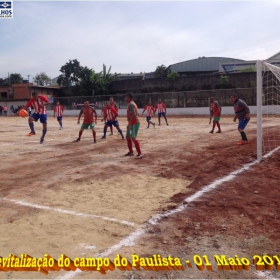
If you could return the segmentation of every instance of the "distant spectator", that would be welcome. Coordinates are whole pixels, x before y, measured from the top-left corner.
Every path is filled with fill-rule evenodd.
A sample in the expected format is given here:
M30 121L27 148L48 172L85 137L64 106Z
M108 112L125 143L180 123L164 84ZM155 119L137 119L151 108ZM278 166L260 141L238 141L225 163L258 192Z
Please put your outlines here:
M0 105L0 116L2 116L3 107Z
M15 106L11 105L10 109L13 113L14 109L14 107Z
M6 105L3 107L4 115L7 116L8 109Z

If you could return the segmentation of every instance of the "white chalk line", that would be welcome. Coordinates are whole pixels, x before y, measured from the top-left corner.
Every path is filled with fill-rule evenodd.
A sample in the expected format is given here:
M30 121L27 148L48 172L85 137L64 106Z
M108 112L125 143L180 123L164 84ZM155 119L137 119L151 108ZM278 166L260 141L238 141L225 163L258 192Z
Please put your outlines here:
M161 218L167 217L179 212L183 211L188 205L182 203L189 203L194 201L200 197L204 194L214 189L223 183L231 180L244 171L249 170L253 166L260 162L260 160L256 160L248 164L246 164L241 168L232 172L228 175L211 183L211 184L207 185L197 192L184 200L178 207L172 210L165 211L164 213L154 215L144 224L140 228L133 232L123 239L118 243L107 249L102 253L94 257L99 257L103 258L115 252L121 248L125 246L127 247L135 245L135 240L145 233L145 228L146 230L148 224L156 225ZM77 268L77 270L69 272L63 276L60 276L56 279L70 279L83 272ZM279 146L270 152L263 156L263 159L267 158L280 149L280 146Z
M123 224L134 227L134 223L129 221L121 220L114 218L113 218L102 216L91 214L80 212L78 212L70 210L66 210L55 207L52 207L35 204L30 203L18 200L3 198L0 197L0 199L4 200L5 201L12 202L19 205L45 210L49 210L61 213L66 214L77 216L87 217L92 218L96 218L114 222Z

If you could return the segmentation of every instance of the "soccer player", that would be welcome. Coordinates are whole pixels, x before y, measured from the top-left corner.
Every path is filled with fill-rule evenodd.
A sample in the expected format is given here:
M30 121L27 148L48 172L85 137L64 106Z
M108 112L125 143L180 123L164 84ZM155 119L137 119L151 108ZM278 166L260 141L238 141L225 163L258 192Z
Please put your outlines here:
M146 110L146 118L148 125L147 129L148 127L149 129L149 125L152 124L153 126L154 127L155 127L155 123L151 122L151 116L155 113L155 109L151 104L151 100L150 102L149 100L148 105L146 105L142 113L142 116Z
M40 139L40 144L43 144L45 136L47 132L47 119L46 106L51 103L50 102L47 97L43 96L39 96L37 92L34 91L32 94L32 97L23 108L26 110L27 108L31 106L34 108L34 112L28 119L29 126L31 130L31 132L26 136L30 136L35 135L34 125L33 121L37 122L39 119L43 126L42 135Z
M155 111L155 113L158 109L158 117L159 127L160 125L160 120L161 116L163 116L166 122L167 127L168 125L168 124L166 116L166 107L164 103L163 104L160 98L158 101L158 104L156 104Z
M219 124L221 113L221 106L217 103L219 102L215 101L213 102L214 106L212 106L212 110L213 124L212 131L211 129L210 133L213 133L216 125L217 125L218 129L219 130L215 133L221 133L220 122ZM211 124L211 120L210 118L210 122Z
M143 157L138 140L136 139L140 125L140 123L138 117L138 109L137 105L133 102L133 99L132 94L128 93L130 94L126 94L125 99L128 104L127 109L127 119L128 121L126 138L129 151L125 156L132 156L134 155L132 147L132 142L133 142L136 148L138 155L137 153L136 159L140 159L143 158Z
M243 100L239 99L237 95L235 94L234 94L230 97L233 104L234 109L235 113L235 116L233 120L235 122L237 118L239 121L238 127L238 131L240 132L242 140L240 140L237 144L239 145L248 144L249 142L245 133L244 130L250 120L250 110L248 106Z
M104 113L104 117L103 115L104 122L106 122L104 126L104 134L101 139L106 139L106 135L108 126L112 127L112 126L116 127L118 131L122 137L123 141L124 139L124 137L122 131L119 126L119 123L117 119L118 115L118 113L114 108L109 105L111 104L107 104L106 112L105 110ZM106 121L107 119L107 123Z
M221 111L221 107L218 102L219 101L215 101L213 97L210 97L210 108L209 106L210 114L210 119L209 123L210 125L212 120L213 114L213 109L215 105L214 101L215 102L217 102L217 103L220 108Z
M116 103L115 104L114 100L112 96L109 100L109 105L113 108L118 112L118 107ZM113 135L113 126L111 125L110 127L111 135Z
M80 119L83 114L84 116L84 120L79 132L79 136L76 141L76 142L80 141L82 134L84 129L88 129L89 126L92 131L93 135L94 143L96 143L96 132L94 128L94 122L96 125L97 121L97 115L96 110L89 106L89 101L85 101L84 104L84 108L82 109L81 110L78 117L78 121L77 124L80 124Z
M61 106L58 100L56 103L56 106L54 108L54 119L56 114L57 118L57 122L58 121L60 126L60 130L62 130L63 129L62 120L63 117L62 117L64 109L62 105Z

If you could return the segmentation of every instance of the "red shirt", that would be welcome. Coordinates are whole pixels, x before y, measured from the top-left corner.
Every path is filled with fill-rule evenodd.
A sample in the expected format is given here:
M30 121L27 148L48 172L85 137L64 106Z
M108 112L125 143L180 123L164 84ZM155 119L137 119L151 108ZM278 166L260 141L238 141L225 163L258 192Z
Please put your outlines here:
M215 117L219 117L220 115L220 107L216 105L215 105L212 110L214 118Z
M35 115L36 114L46 114L46 108L44 104L49 102L48 98L44 96L38 96L38 100L34 100L34 98L31 98L25 106L27 108L31 106L33 106ZM43 108L39 107L42 106L43 106Z
M156 105L156 109L158 109L158 113L162 113L165 112L166 107L164 103L159 103L157 104Z
M55 106L54 109L54 113L56 113L57 117L61 117L63 113L64 109L62 105L57 105L59 106Z
M154 107L150 105L146 105L144 109L145 112L146 110L146 116L153 116L151 115L155 112L155 108Z
M95 121L94 116L94 112L93 108L89 107L87 108L85 108L80 111L82 111L84 115L84 119L83 123L86 124L90 124L94 122Z
M138 115L138 108L136 104L134 104L136 103L132 101L128 104L127 109L127 119L130 125L133 125L138 123L139 122L138 117L139 113ZM133 115L134 117L134 118L132 122L130 122L130 120L132 117Z
M108 108L110 109L107 108L106 112L105 110L105 118L106 116L108 120L111 121L114 119L117 120L117 117L115 117L119 114L118 113L113 107Z

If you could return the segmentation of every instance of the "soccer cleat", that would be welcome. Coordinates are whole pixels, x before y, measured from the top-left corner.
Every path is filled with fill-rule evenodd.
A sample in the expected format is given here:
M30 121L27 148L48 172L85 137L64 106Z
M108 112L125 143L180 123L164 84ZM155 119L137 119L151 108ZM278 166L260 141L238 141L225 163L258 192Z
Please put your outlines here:
M133 156L134 154L135 153L128 152L128 153L123 156Z
M45 139L41 137L40 140L40 144L43 144L44 140Z
M215 133L221 133L221 130L219 130Z
M104 136L102 136L101 139L106 139L106 137Z
M249 144L250 143L248 139L247 141L246 139L245 144Z
M149 128L149 127L150 126L146 127Z
M138 154L135 158L135 159L139 159L143 158L143 155L142 154Z
M237 144L239 145L243 145L246 144L247 141L240 140Z
M113 135L113 133L108 134L111 135Z
M60 127L60 130L64 129L62 128L64 127Z
M125 140L124 136L122 139L123 140Z
M31 132L26 136L30 136L35 135L35 132Z
M80 138L78 138L74 141L77 142L81 141L80 140Z
M213 133L213 130L212 130L208 133Z

